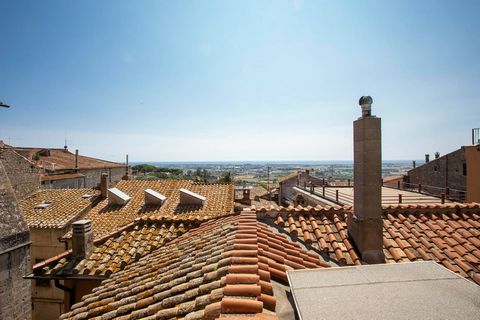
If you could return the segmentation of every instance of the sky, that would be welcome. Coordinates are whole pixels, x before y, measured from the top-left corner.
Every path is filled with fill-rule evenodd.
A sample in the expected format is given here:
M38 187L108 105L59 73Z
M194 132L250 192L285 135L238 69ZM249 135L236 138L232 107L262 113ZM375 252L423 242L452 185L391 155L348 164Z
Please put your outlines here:
M359 96L370 95L374 98L373 113L382 118L382 150L384 159L393 160L423 159L425 153L447 153L471 142L471 129L480 126L480 1L300 1L45 1L0 0L0 99L12 106L8 109L0 108L0 139L17 146L63 147L66 137L69 150L79 149L81 154L123 162L126 153L134 161L348 160L353 158L353 121L360 116Z

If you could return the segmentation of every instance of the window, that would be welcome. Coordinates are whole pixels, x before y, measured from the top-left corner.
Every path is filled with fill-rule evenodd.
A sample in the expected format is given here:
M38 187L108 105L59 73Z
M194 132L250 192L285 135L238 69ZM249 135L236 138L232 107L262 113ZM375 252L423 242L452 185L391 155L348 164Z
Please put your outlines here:
M467 174L467 164L465 163L463 163L462 168L462 173L465 177Z

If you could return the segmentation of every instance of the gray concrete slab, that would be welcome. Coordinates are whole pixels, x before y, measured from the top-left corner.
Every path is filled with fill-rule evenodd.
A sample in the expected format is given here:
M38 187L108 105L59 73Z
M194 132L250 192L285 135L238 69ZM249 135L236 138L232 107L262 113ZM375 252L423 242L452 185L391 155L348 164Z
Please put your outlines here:
M476 319L480 319L480 287L473 283L453 273L435 262L416 262L410 263L371 265L311 270L292 270L287 272L295 303L300 319L306 320L321 319Z

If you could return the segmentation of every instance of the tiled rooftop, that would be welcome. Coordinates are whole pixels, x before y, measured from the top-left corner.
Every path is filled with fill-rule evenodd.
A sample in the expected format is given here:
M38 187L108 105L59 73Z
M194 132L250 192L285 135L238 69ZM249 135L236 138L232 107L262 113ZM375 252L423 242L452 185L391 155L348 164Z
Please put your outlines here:
M91 189L46 189L38 191L19 202L19 206L30 228L62 228L72 222L87 209L88 209L96 195L98 195L98 191ZM86 197L90 194L93 197Z
M233 211L234 192L233 185L227 184L202 184L187 180L155 180L151 181L137 180L121 180L114 186L132 198L127 204L122 206L108 203L108 199L103 199L86 215L85 219L92 220L92 225L95 239L101 238L132 222L137 218L144 216L167 217L171 218L179 216L183 219L193 219L204 220L210 218L219 216ZM178 190L184 188L203 196L207 198L204 205L181 205L179 201L180 195ZM167 197L163 205L145 205L144 190L151 189ZM70 232L66 237L72 237Z
M387 262L404 262L422 260L434 260L453 271L480 284L480 204L431 204L429 205L391 205L383 207L384 229L383 235L385 257ZM264 221L269 222L281 230L300 240L307 245L322 251L339 264L347 265L360 264L360 259L347 234L347 226L346 222L351 208L347 207L318 207L295 207L284 208L280 207L262 208L257 208L257 215Z
M198 226L201 222L193 220L144 218L146 219L138 219L133 223L105 237L94 242L94 249L91 255L87 258L80 261L74 261L70 250L38 264L33 267L35 275L47 277L89 276L102 277L108 277L113 273L121 270L130 264L181 235L193 227Z
M329 267L317 253L307 251L298 244L291 241L285 236L275 232L265 224L258 221L254 212L243 212L236 214L211 220L177 238L168 244L155 250L138 261L126 266L125 270L114 273L90 294L84 296L81 301L73 306L71 311L63 315L61 319L184 319L211 319L227 316L262 318L267 319L275 319L276 298L273 292L272 282L276 281L287 284L286 269Z
M15 151L30 160L34 162L37 166L45 168L49 170L58 170L75 169L75 154L58 148L40 148L18 147L14 147ZM78 169L110 168L116 168L125 167L124 164L93 158L81 155L79 155ZM39 160L33 160L35 154L43 150L48 150L50 155L48 156L40 156Z

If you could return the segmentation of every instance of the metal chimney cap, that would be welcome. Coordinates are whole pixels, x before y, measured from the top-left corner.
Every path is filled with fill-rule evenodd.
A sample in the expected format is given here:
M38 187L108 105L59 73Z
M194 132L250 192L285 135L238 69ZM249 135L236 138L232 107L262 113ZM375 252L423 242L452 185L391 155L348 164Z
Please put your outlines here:
M362 96L359 100L359 105L361 106L362 112L362 117L367 117L371 116L371 106L373 102L373 99L370 97L372 96Z
M360 106L369 105L373 104L373 100L371 96L361 96L359 100L359 104Z

